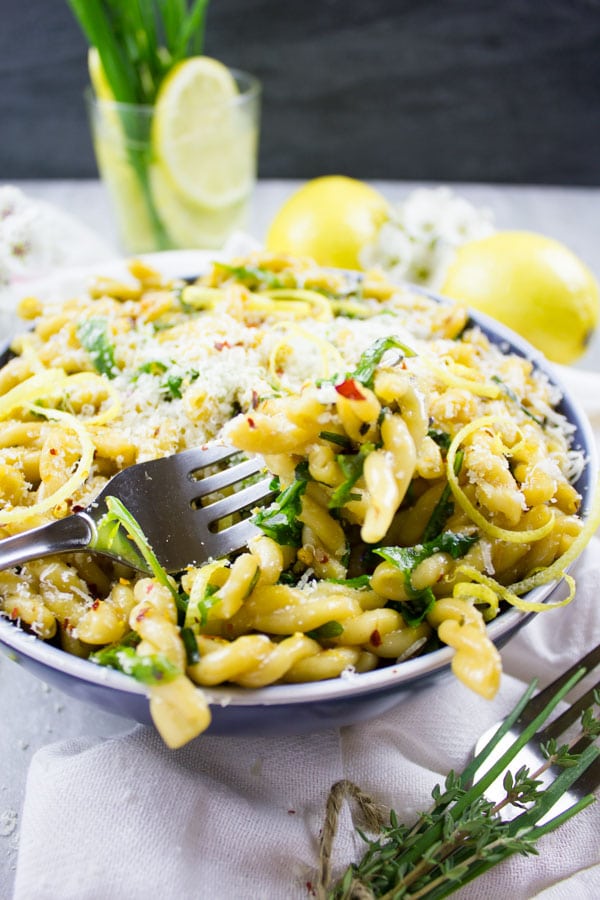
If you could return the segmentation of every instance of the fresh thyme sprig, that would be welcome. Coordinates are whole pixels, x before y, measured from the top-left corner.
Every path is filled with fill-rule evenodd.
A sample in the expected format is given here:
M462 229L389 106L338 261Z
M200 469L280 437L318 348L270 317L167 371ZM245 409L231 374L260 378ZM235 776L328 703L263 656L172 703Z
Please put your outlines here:
M443 785L437 785L432 792L433 806L422 813L413 827L402 825L396 812L391 810L389 824L382 827L378 836L372 840L358 830L368 847L360 863L350 865L334 888L329 888L330 856L338 818L332 814L341 805L339 785L332 789L321 840L321 866L319 876L319 897L335 900L441 900L514 853L537 855L536 841L595 801L592 794L585 796L561 813L547 818L555 804L600 755L600 748L593 743L600 733L600 720L597 714L600 696L596 690L592 705L583 711L578 732L568 743L562 744L551 738L541 749L545 760L534 772L524 765L513 774L507 767L548 718L559 702L586 673L582 668L555 693L547 705L481 778L475 775L518 718L535 690L536 682L531 684L517 705L485 747L459 775L451 770ZM503 773L504 796L497 804L485 798L486 789ZM553 766L563 770L545 787L541 776ZM514 819L504 819L502 813L508 805L523 810ZM356 796L356 786L352 785L351 795Z

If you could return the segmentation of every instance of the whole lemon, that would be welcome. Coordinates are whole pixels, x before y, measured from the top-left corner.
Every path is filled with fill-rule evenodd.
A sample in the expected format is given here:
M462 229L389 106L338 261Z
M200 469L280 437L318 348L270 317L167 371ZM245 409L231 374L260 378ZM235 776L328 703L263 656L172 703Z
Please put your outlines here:
M599 286L592 273L576 255L560 242L536 233L517 231L502 231L485 238L467 243L460 247L447 271L442 289L443 294L492 316L525 337L552 361L569 364L581 356L598 322L600 307Z
M285 202L275 216L268 230L266 245L268 250L299 256L310 256L322 265L353 269L360 268L358 256L363 245L373 239L378 229L388 216L389 206L383 196L364 182L344 176L336 175L317 178L304 184Z

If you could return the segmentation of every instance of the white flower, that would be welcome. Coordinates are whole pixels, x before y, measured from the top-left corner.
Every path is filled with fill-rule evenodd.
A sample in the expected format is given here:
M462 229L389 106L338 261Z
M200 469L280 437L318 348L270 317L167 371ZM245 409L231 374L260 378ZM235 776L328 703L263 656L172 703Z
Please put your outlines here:
M4 184L0 189L0 336L5 338L16 332L18 325L16 310L19 298L28 292L27 285L33 279L47 276L54 271L67 265L82 265L107 259L114 255L101 238L68 214L50 204L32 199L14 186Z
M486 209L475 207L464 198L456 195L446 186L431 189L423 188L411 192L403 202L392 208L389 219L380 228L374 240L363 248L360 255L360 262L363 268L374 268L381 269L394 279L412 282L439 289L456 249L465 242L486 236L494 231L491 212Z

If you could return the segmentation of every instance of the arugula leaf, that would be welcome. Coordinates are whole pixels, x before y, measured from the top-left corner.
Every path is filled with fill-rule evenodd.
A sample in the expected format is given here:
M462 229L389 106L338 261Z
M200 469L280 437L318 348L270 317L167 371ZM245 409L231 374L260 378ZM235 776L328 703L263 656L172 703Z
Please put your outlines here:
M302 523L298 518L302 510L301 498L305 491L308 483L308 476L299 466L296 470L296 480L283 491L270 506L254 515L251 520L256 525L268 536L281 545L299 547L302 542Z
M140 373L150 374L156 376L163 374L167 371L167 365L159 360L153 360L145 363L139 367L137 371Z
M402 616L406 623L410 627L416 627L422 623L435 604L436 599L431 588L428 587L420 591L413 591L413 595L408 600L399 602L388 602L387 606L397 610Z
M159 653L140 656L137 655L135 648L123 644L106 647L90 655L89 659L97 664L115 669L133 677L144 684L156 684L170 682L182 673L164 654Z
M378 338L372 346L367 349L361 356L357 366L353 373L347 377L360 381L366 387L372 388L373 384L375 371L386 351L393 348L400 349L406 358L416 356L416 352L403 343L398 338L391 336Z
M319 433L319 438L326 440L337 445L349 450L352 449L352 442L350 438L345 435L334 432L324 431Z
M436 600L430 587L418 591L413 587L411 577L414 570L421 562L438 552L446 552L454 559L461 558L478 539L478 535L451 532L447 531L442 533L432 540L409 547L386 547L374 548L373 552L402 571L405 588L409 599L409 603L388 604L401 612L409 625L414 626L422 622Z
M276 274L269 270L258 266L234 266L220 262L214 264L215 267L230 274L239 281L246 284L249 287L257 287L261 285L276 289L285 287L287 286Z
M180 633L181 637L186 653L187 665L193 665L199 661L200 656L194 631L188 627L182 627Z
M447 452L451 444L452 438L448 433L442 430L434 428L430 428L427 433L427 436L431 438L441 449Z
M77 335L81 344L89 354L93 365L97 372L105 375L111 379L115 378L118 372L114 353L115 349L109 338L107 317L94 316L81 322L77 328Z
M370 588L370 576L366 574L362 574L362 575L347 579L341 579L331 578L325 579L327 582L341 585L360 590L366 589Z
M337 455L337 461L345 477L345 481L340 484L333 493L328 505L330 509L341 508L351 497L352 489L362 474L366 456L375 449L375 445L371 442L366 442L360 446L359 451L355 454L341 454Z
M491 376L491 380L500 385L503 391L512 401L516 403L523 413L529 417L541 427L545 427L546 420L540 418L532 413L521 401L517 395L499 376L495 375Z
M160 383L160 390L166 395L166 399L170 400L175 399L181 399L182 395L181 388L186 378L192 383L199 377L199 373L196 369L191 369L182 374L168 374L166 378ZM163 362L156 360L145 362L136 372L148 374L158 377L168 372L168 366Z
M448 553L455 560L465 555L468 550L478 539L478 535L447 531L442 533L434 539L425 543L421 543L408 547L395 546L374 548L374 552L404 572L412 572L417 565L434 554L440 552Z
M432 512L429 520L424 530L422 537L423 542L430 541L443 531L444 526L454 511L454 503L451 497L451 489L448 483L446 484ZM460 450L456 454L453 467L455 475L458 475L460 471L464 457L464 451Z
M442 532L445 525L449 518L453 515L455 507L454 502L451 496L451 488L446 484L432 512L429 520L424 530L422 537L423 542L429 542Z
M169 375L165 381L161 385L161 390L167 394L168 399L182 399L181 386L184 379L182 375Z
M215 596L219 589L218 586L209 583L206 587L203 597L198 602L197 607L200 619L200 625L204 627L207 623L208 617L208 611L219 602L220 598Z
M145 534L135 518L118 498L113 496L106 496L106 503L108 512L103 516L98 525L98 537L95 544L100 547L106 545L109 550L112 542L117 541L122 526L128 536L134 543L151 573L158 582L169 590L176 604L180 614L185 614L187 606L187 595L178 589L174 581L168 574L159 561L149 544Z
M313 630L306 632L306 635L316 640L325 640L340 636L343 632L343 626L338 622L334 620L331 620Z

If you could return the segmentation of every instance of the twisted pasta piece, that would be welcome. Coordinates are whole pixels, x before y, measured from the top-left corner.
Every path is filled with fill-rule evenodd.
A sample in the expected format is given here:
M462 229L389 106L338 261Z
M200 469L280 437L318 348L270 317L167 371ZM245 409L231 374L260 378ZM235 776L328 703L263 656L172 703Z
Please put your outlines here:
M438 636L442 641L456 650L452 660L452 669L456 676L467 686L487 699L493 698L498 690L502 668L500 654L486 633L483 615L474 605L466 600L455 597L447 597L437 601L427 617L428 623L437 630Z
M150 710L154 723L169 747L179 747L207 728L211 719L208 703L202 692L195 690L185 674L186 654L177 623L177 612L172 595L166 588L152 579L140 579L133 590L137 604L131 609L129 621L131 628L143 638L135 650L139 656L162 653L181 672L174 679L163 684L153 684L149 686Z

